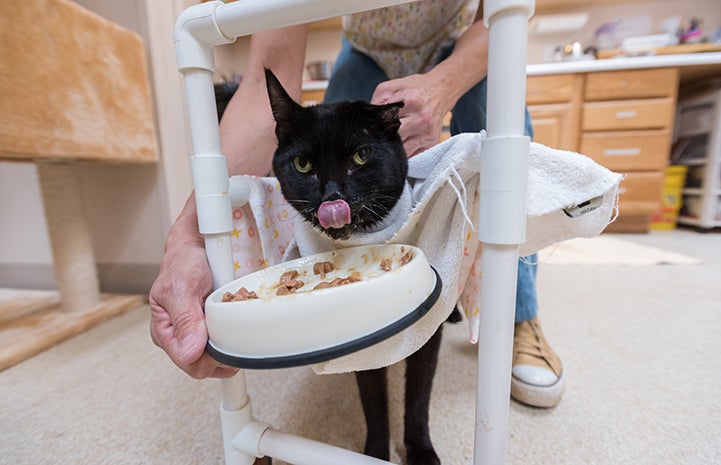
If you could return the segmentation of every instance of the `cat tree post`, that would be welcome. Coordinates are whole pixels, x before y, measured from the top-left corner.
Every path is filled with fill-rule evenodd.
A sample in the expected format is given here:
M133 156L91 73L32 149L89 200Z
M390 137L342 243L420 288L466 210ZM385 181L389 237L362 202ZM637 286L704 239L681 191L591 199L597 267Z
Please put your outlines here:
M100 300L99 283L97 275L91 234L84 213L80 188L74 165L67 163L37 163L37 168L52 251L57 285L63 310L67 312L78 310L88 310L98 305Z

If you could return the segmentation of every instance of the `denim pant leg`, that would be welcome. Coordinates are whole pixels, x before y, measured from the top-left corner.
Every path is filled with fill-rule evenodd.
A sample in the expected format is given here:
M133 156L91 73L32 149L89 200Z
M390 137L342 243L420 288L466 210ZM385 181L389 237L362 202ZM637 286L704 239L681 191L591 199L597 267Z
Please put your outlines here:
M324 102L328 103L345 100L359 100L370 101L377 85L388 80L387 75L370 57L354 49L344 37L341 44L341 50L336 60L324 97Z
M470 90L460 99L452 110L451 129L452 135L464 132L478 132L486 127L486 113L487 103L486 96L487 88L485 78ZM536 316L538 309L536 290L537 255L533 254L527 257L519 258L518 267L515 322L530 320ZM526 108L525 117L525 134L533 138L533 129L529 113Z

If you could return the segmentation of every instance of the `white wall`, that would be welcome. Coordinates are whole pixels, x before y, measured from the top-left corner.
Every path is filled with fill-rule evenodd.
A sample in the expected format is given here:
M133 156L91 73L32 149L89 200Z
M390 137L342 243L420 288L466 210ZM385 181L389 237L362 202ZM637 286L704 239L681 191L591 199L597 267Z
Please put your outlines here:
M721 1L717 0L656 0L639 3L615 4L609 6L601 5L565 9L560 12L585 12L589 14L589 20L585 27L578 31L570 33L547 35L529 35L529 63L540 63L546 60L555 46L574 41L580 41L584 47L593 43L593 36L598 27L603 23L621 20L621 24L646 23L650 29L645 31L641 30L637 31L638 35L661 33L661 23L668 18L674 16L681 17L685 26L691 17L698 17L703 18L705 31L710 36L717 28L721 27Z

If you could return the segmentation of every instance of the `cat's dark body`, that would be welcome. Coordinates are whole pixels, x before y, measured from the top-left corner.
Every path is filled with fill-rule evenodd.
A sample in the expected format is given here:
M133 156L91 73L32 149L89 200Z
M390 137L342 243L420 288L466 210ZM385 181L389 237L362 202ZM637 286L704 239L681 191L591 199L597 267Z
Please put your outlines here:
M400 124L398 115L402 102L379 106L363 102L340 102L303 108L290 98L272 72L266 70L267 85L276 126L278 146L273 159L273 168L286 200L308 221L319 229L319 233L340 240L373 227L386 217L403 192L407 171L407 159L398 131ZM406 359L404 439L408 465L440 465L429 436L429 404L441 338L441 327L421 349ZM365 453L384 460L389 460L389 430L386 368L356 373L367 429Z

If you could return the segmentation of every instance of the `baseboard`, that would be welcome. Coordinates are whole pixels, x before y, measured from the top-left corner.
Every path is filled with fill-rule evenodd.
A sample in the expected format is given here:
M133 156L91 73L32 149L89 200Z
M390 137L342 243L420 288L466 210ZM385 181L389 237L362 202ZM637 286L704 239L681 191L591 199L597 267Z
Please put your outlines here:
M98 264L97 269L100 282L100 291L105 293L122 294L134 294L147 295L153 283L159 272L159 265L153 264ZM56 288L56 283L52 264L26 264L0 263L0 287L23 289L29 289L52 290Z

